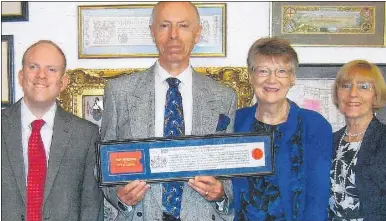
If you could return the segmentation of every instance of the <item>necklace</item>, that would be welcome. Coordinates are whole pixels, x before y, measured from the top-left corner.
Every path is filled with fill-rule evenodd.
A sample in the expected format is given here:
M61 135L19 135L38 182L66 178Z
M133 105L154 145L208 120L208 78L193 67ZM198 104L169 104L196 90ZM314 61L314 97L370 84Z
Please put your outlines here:
M343 189L341 194L340 201L341 202L345 199L346 191L345 192L347 176L346 175L348 172L350 167L354 162L354 161L356 158L361 146L363 138L359 141L359 145L356 151L355 152L353 157L349 163L344 169L342 167L342 171L345 171L346 174L345 175L343 178ZM350 137L351 136L347 134L347 127L341 138L339 142L338 151L337 156L339 156L339 158L335 159L334 173L334 180L336 186L337 184L337 173L338 161L342 156L343 149L342 142L344 138L346 135ZM337 201L337 199L336 190L335 192L334 190L334 196ZM365 131L360 134L364 134L366 130ZM354 135L359 136L359 135L354 134ZM346 143L346 145L345 148L347 145Z
M344 135L346 135L350 137L356 137L362 135L366 132L366 128L363 132L355 134L349 134L347 130L347 126L344 133Z

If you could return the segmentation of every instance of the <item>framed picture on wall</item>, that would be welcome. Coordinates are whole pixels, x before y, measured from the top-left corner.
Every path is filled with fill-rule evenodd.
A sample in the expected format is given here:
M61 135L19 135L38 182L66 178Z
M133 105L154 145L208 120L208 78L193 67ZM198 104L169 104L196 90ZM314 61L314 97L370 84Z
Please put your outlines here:
M82 108L83 118L92 122L96 124L100 127L101 127L101 123L103 111L103 95L83 95L82 98L83 107Z
M83 6L78 6L78 58L114 58L137 57L158 57L157 49L153 41L149 27L149 22L154 4L131 4L129 5L113 5ZM202 27L201 38L192 51L192 57L226 57L226 3L200 3L196 5L199 11Z
M6 22L23 21L28 21L28 2L24 1L12 1L6 2L2 1L1 4L1 18L2 22Z
M1 104L2 108L7 106L13 103L14 99L14 86L13 88L14 80L14 54L13 49L14 51L13 40L13 35L2 35L1 41L1 45L2 49L1 48L2 55L1 60L2 60L1 83Z
M386 45L385 20L386 20L385 9L385 2L273 2L271 16L271 35L280 37L289 40L293 45L302 46L358 46L381 47Z

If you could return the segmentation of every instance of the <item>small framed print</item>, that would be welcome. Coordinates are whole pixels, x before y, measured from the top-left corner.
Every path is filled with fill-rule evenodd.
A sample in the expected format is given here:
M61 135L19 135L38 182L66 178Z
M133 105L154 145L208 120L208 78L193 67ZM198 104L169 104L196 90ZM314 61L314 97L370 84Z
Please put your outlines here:
M82 110L83 114L83 118L96 124L100 127L101 127L101 123L103 111L103 96L101 95L83 95L82 98L83 107Z
M1 16L2 22L7 22L24 21L28 21L28 2L24 1L2 1L1 4Z
M14 81L14 54L13 49L14 51L13 42L13 35L2 35L2 41L1 47L2 45L2 51L1 49L2 55L1 60L2 60L1 83L1 89L2 87L1 96L1 104L2 108L6 107L13 103L14 101L14 85L13 87Z

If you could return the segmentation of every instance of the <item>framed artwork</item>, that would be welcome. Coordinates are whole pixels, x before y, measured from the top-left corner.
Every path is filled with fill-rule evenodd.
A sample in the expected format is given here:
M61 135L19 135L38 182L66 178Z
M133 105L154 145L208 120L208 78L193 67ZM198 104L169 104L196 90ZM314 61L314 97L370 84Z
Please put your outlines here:
M83 109L82 107L83 118L96 124L100 127L101 127L101 123L103 111L103 95L83 95L82 97Z
M289 40L293 45L302 46L357 46L382 47L386 45L385 20L386 22L385 7L385 2L273 2L271 9L271 36L277 36Z
M13 87L14 81L14 52L13 39L13 35L2 35L1 41L1 45L2 49L1 48L2 55L1 60L2 60L1 83L1 104L2 108L7 106L13 103L14 101L14 85Z
M6 22L23 21L28 21L28 2L24 1L11 1L7 2L3 1L1 2L2 6L1 13L1 18L2 22Z
M153 41L149 27L149 23L154 4L131 4L127 5L109 5L87 6L78 6L78 58L114 58L137 57L157 57L158 53L157 49ZM201 3L195 4L199 10L202 27L201 38L192 51L192 57L226 57L226 3Z

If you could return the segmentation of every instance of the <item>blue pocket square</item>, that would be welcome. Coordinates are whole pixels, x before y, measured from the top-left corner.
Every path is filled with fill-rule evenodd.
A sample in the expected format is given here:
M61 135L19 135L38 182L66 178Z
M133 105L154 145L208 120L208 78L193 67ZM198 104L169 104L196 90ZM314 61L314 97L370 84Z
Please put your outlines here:
M219 117L217 125L216 131L225 131L230 122L230 118L226 115L224 114L220 114Z

